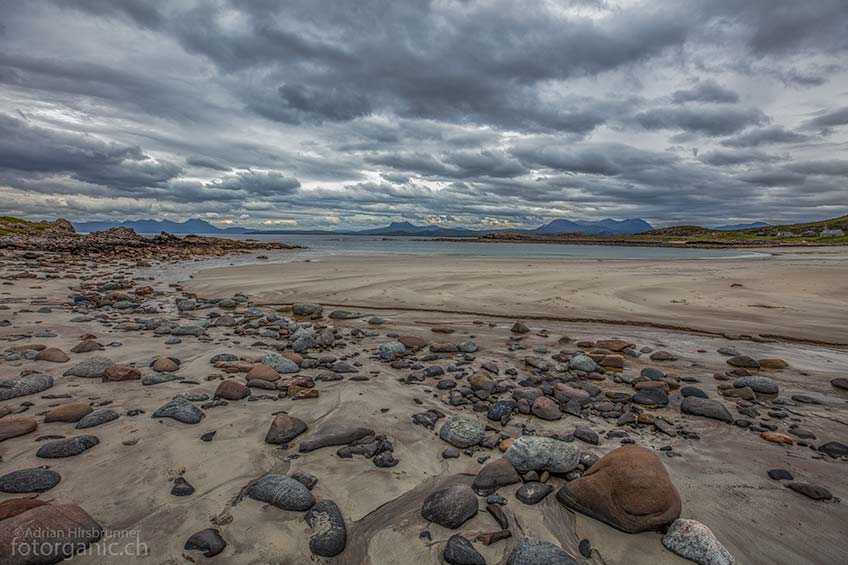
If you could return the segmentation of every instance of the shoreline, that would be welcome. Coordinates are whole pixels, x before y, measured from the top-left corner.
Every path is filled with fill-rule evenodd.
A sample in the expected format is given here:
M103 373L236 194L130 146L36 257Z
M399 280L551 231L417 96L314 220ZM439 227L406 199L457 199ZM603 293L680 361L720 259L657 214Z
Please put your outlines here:
M470 315L578 322L603 322L620 325L639 325L698 331L713 335L748 336L836 346L848 346L848 327L844 305L848 300L848 259L810 250L790 254L777 252L759 260L695 259L654 260L634 259L567 259L448 255L433 256L415 255L330 255L314 260L203 269L183 284L187 290L202 297L244 290L260 305L282 305L305 300L342 307L442 312L463 312Z
M685 249L747 249L754 250L762 248L805 249L848 248L848 243L840 241L833 243L784 243L773 241L700 241L694 240L672 241L637 240L611 238L607 239L597 239L558 237L497 238L450 238L440 237L431 239L431 241L458 243L488 243L521 244L571 245L626 247L666 248Z

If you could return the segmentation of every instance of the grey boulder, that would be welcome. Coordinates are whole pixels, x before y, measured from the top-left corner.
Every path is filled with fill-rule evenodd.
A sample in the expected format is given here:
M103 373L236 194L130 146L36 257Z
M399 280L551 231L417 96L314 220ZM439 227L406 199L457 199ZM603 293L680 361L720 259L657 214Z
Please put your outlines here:
M271 504L284 510L295 511L306 511L315 505L315 500L311 492L300 482L288 476L279 474L267 474L250 487L247 494L252 499Z
M662 539L663 545L670 551L678 555L701 565L735 565L735 560L728 550L721 544L708 527L694 520L680 518L674 521Z
M45 374L32 374L16 378L0 381L0 401L38 393L53 387L53 378Z
M577 561L563 549L549 542L537 540L528 540L523 542L514 549L507 562L507 565L577 565Z
M279 373L296 373L300 371L299 366L291 360L279 354L272 352L268 352L262 359L262 364L269 366Z
M452 416L446 420L440 429L439 434L440 438L447 442L455 447L462 449L479 444L484 439L484 428L477 419L469 416Z
M116 411L109 409L101 409L90 413L79 420L75 427L78 429L83 429L98 426L116 419L119 417Z
M42 458L64 458L78 455L99 444L99 439L91 435L82 435L68 438L51 441L41 446L36 453L36 456Z
M442 555L445 562L451 565L486 565L486 561L483 557L466 538L457 533L449 538Z
M711 399L706 399L695 396L690 396L685 398L681 404L680 409L682 413L714 419L729 423L733 423L733 418L730 412L720 401Z
M104 372L108 368L116 364L112 360L106 357L99 356L86 359L72 366L63 373L64 376L74 376L84 378L102 378Z
M479 505L477 497L469 485L459 483L452 485L444 489L431 493L424 501L421 512L422 516L427 520L451 529L456 529L477 513Z
M738 377L734 382L734 387L739 388L750 387L755 393L766 394L777 394L779 391L779 387L777 383L770 378L754 375Z
M175 398L162 406L153 413L152 418L170 418L186 424L198 424L205 416L204 412L189 401L183 398Z
M580 463L580 452L578 447L572 443L539 436L521 436L514 441L504 454L504 458L510 461L516 470L521 473L546 470L553 473L566 473L574 469Z
M337 505L332 500L322 500L313 506L306 515L306 521L313 531L309 542L309 546L312 553L321 557L335 557L344 551L347 539L347 531L343 517Z
M0 477L0 492L7 493L33 493L46 491L57 485L61 480L61 476L56 472L52 470L38 467L40 468L35 468L23 469L9 473Z

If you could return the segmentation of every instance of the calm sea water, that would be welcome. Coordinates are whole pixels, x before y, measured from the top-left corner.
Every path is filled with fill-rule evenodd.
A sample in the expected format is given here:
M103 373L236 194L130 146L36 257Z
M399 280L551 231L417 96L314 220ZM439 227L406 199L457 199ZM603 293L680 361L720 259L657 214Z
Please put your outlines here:
M448 242L412 237L398 237L388 238L364 236L338 236L322 235L310 236L260 235L233 235L232 239L251 239L259 241L277 241L307 247L297 254L303 258L317 258L328 255L390 255L394 254L413 255L460 255L578 259L724 259L755 258L768 256L763 254L731 249L688 249L666 248L526 243L500 243Z

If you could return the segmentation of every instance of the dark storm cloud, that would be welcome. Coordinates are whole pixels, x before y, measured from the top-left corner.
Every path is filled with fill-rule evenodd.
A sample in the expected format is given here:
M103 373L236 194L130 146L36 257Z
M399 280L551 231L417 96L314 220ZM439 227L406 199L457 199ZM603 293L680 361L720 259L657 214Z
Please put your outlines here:
M848 177L848 160L829 160L825 161L809 161L792 164L789 169L796 172L809 175L822 175L838 177Z
M656 0L564 0L518 3L507 0L382 1L273 0L61 0L25 3L0 0L0 202L21 214L67 213L77 219L110 215L201 215L256 225L265 220L297 221L300 226L358 226L398 218L481 225L540 223L547 217L645 217L657 223L724 221L732 217L776 220L830 214L844 204L844 147L848 146L848 17L843 0Z
M803 184L806 178L805 175L795 173L785 170L763 170L759 171L740 175L739 179L747 183L765 186L789 186Z
M262 173L252 172L242 172L219 179L210 184L211 188L242 191L249 194L277 196L295 193L301 185L297 178L289 177L280 172L274 171Z
M721 141L721 144L728 147L755 147L763 145L794 143L799 143L808 141L812 139L810 136L786 129L782 126L771 126L749 130L733 137Z
M825 129L844 125L848 124L848 106L837 110L825 112L822 113L816 117L807 121L802 125L807 129Z
M722 136L732 134L742 130L751 125L758 125L768 122L767 116L759 110L752 108L731 108L721 105L705 107L675 107L651 109L635 115L634 121L646 129L651 130L679 130L711 136Z
M157 160L144 153L140 147L105 141L90 136L49 129L31 125L26 121L7 114L0 114L0 168L26 174L40 175L63 174L83 182L113 187L120 190L127 190L159 186L180 174L182 169L173 163Z
M220 162L215 159L196 155L191 155L186 160L186 165L220 171L231 171L232 168Z
M755 163L768 163L782 160L782 158L777 156L768 154L757 150L719 150L704 152L698 156L699 160L710 165L720 166L728 166Z
M761 56L794 54L798 50L830 50L843 51L848 49L848 23L846 19L844 0L816 0L812 2L798 2L791 0L708 0L703 3L703 10L714 10L714 14L724 18L728 25L740 24L745 26L745 41L756 54Z
M704 81L699 81L692 88L675 91L672 96L672 102L679 104L689 102L732 103L739 102L739 95L735 92L720 85L711 79Z
M677 160L676 155L658 153L637 149L628 145L612 143L557 146L544 142L522 144L513 149L513 154L529 167L542 167L568 173L580 173L607 176L616 176L626 171L633 171L663 165Z
M87 12L94 16L105 18L126 18L144 27L152 29L161 27L165 21L165 17L159 8L160 2L152 0L62 0L56 4Z

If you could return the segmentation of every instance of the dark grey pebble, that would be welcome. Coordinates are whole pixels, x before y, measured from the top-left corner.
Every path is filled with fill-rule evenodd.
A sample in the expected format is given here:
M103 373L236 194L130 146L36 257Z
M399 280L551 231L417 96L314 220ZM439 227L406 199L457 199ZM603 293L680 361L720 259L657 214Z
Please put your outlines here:
M9 493L21 493L44 492L56 486L61 480L61 476L56 472L52 470L43 468L31 468L11 472L0 477L0 492Z
M102 409L90 413L79 420L75 427L78 429L83 429L98 426L119 418L119 416L116 411L109 409Z
M97 437L90 435L82 435L69 438L52 441L41 446L36 453L36 457L47 458L61 458L79 455L85 451L97 445L100 441Z
M212 528L208 528L192 535L186 542L184 546L184 550L190 550L201 551L205 557L213 557L223 551L227 544L217 529Z
M174 481L172 488L170 492L171 495L180 497L184 496L188 496L194 493L195 491L194 487L185 479L182 477L177 477Z
M313 506L306 515L306 520L313 532L310 537L309 546L312 553L321 557L335 557L344 551L347 539L347 531L343 517L337 505L332 500L322 500Z

